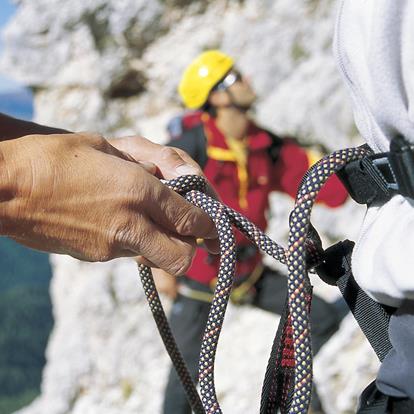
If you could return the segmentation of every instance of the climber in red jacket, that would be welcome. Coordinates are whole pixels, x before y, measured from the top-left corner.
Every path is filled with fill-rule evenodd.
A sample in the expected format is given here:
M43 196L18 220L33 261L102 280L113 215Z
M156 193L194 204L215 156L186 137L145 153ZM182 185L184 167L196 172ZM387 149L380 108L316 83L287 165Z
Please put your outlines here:
M316 160L314 153L303 148L292 139L279 137L255 124L250 118L248 112L257 97L247 80L235 69L233 59L221 52L213 50L204 52L191 63L184 73L179 86L179 92L187 108L194 110L173 122L174 136L169 145L183 149L197 161L225 204L240 212L261 229L266 230L269 195L272 191L280 191L294 198L303 175ZM192 265L184 277L177 280L158 271L155 275L158 286L175 299L170 318L172 329L185 359L195 379L197 378L197 365L201 341L212 298L212 293L219 267L219 257L209 254L207 250L199 247ZM287 288L286 277L263 265L261 253L241 233L236 232L237 253L236 280L231 299L237 303L249 303L265 310L280 314L285 301ZM315 296L312 306L312 328L315 353L338 328L339 317L334 306ZM176 374L172 369L168 382L164 406L164 414L189 414L191 411ZM330 207L341 206L347 198L347 192L338 179L334 175L320 192L318 201ZM323 412L317 398L314 402L314 412Z

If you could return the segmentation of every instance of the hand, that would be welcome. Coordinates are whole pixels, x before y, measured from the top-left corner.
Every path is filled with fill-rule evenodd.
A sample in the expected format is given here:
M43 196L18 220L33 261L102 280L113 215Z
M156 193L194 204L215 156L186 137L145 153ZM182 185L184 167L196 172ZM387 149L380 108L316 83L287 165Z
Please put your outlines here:
M176 178L181 175L199 175L204 176L202 169L186 152L178 148L163 146L155 143L143 137L134 136L110 139L109 143L132 158L146 168L148 172L158 176L160 178L171 179ZM206 240L204 244L210 253L217 254L219 251L218 239ZM208 184L206 193L210 196L218 200L220 199L218 195L210 184ZM145 264L151 267L157 267L147 258L142 257L137 258L139 263Z
M164 294L170 298L174 300L178 293L178 283L177 278L160 269L152 269L153 278L158 292Z
M100 136L85 134L33 135L0 143L0 210L1 234L9 236L23 244L44 251L68 254L83 260L94 261L105 261L116 257L142 255L154 264L174 275L182 274L188 269L195 251L196 238L216 239L217 235L213 223L206 214L186 201L150 174L128 155L116 149Z
M136 136L117 138L108 140L113 146L127 154L137 161L143 161L153 163L162 175L162 178L169 179L175 178L181 175L203 175L201 168L198 165L186 152L179 149L160 145L153 142L145 138Z
M152 173L160 177L158 178L172 179L182 175L200 175L204 176L202 169L186 152L178 148L159 145L145 138L136 136L118 138L107 140L116 148L132 157L135 161L144 163L149 172L152 165ZM219 199L218 195L209 184L207 192L210 196Z

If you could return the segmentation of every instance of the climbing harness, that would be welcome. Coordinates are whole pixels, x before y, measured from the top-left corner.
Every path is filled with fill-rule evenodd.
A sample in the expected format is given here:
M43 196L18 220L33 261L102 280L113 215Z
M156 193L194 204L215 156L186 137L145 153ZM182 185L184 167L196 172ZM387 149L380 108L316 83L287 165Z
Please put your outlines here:
M399 194L405 197L414 198L414 156L413 149L407 140L402 135L398 135L390 141L390 152L369 155L359 160L346 165L339 175L354 200L360 204L377 205L381 205L390 200L392 196Z
M164 183L205 211L216 224L220 243L220 266L217 283L201 347L199 366L199 377L201 400L173 338L153 281L150 269L143 265L139 265L140 274L147 298L162 338L184 387L191 406L195 413L218 414L222 412L216 394L214 382L214 364L217 345L234 278L235 260L235 241L232 229L232 224L260 249L288 267L288 288L287 307L277 331L264 382L260 413L274 413L278 408L282 414L307 413L310 401L312 385L312 354L310 336L309 314L312 294L312 289L307 271L323 262L323 250L319 238L310 223L310 213L319 191L328 178L347 164L371 154L371 150L365 146L341 150L323 158L309 170L302 181L289 222L290 226L288 249L283 248L272 240L242 215L204 194L206 183L200 176L184 176Z
M255 285L263 275L264 267L262 263L259 263L254 269L248 277L241 280L232 290L230 298L231 302L236 305L251 303L253 302L255 294Z

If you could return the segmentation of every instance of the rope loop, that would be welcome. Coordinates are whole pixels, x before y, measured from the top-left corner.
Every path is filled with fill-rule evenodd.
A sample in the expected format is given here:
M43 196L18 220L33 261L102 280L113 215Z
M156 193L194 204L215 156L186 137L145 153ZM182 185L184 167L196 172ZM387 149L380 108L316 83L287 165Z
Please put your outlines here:
M286 315L281 321L275 340L274 347L280 356L276 359L271 355L266 374L262 395L261 413L272 413L279 409L282 414L307 414L310 402L312 385L312 355L309 316L312 293L312 288L308 275L310 268L320 263L323 252L321 241L310 221L311 211L320 190L328 178L346 164L367 155L371 151L364 146L337 151L321 159L305 174L297 194L295 205L289 220L289 229L288 249L284 248L272 240L244 216L205 194L207 184L204 178L199 176L183 176L176 179L163 182L170 188L182 195L190 202L202 209L211 217L217 228L220 245L220 264L214 296L202 342L199 364L200 399L194 383L174 340L153 281L151 270L143 265L139 265L139 272L147 299L163 341L186 392L190 404L195 414L222 414L217 397L214 382L214 372L216 349L233 283L236 260L236 246L232 226L236 227L262 251L287 266L288 272L288 294Z

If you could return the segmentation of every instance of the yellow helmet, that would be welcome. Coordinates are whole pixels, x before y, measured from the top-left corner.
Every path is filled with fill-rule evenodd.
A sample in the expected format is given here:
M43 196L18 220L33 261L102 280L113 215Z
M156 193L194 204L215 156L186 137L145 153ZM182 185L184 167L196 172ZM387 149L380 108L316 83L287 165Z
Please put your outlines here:
M217 50L209 50L201 54L191 62L184 72L178 88L179 93L186 107L192 109L196 109L202 107L205 103L212 89L226 74L234 66L234 60L229 56Z

